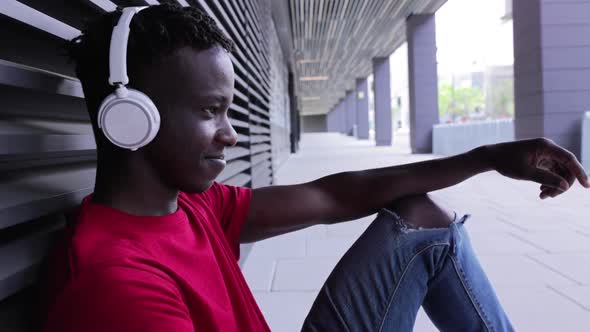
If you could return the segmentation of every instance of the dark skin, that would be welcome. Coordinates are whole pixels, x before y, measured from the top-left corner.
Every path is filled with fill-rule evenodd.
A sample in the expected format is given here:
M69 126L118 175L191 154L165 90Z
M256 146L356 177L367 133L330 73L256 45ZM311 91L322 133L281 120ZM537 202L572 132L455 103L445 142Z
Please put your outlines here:
M207 190L225 166L225 162L217 157L223 155L224 148L236 144L237 134L230 124L227 112L233 98L234 75L231 61L226 52L220 48L198 51L184 47L143 73L143 77L131 78L132 87L149 95L159 109L161 120L159 132L151 143L135 152L110 149L109 144L104 144L106 151L99 151L96 183L93 201L116 208L133 215L158 216L169 214L177 211L177 198L180 191L195 193Z
M180 49L143 73L142 77L131 81L152 98L160 111L162 120L160 130L153 142L135 152L119 152L119 158L115 159L100 151L94 201L134 215L158 216L177 211L177 198L180 191L195 193L206 191L223 168L223 162L211 159L223 153L223 149L236 144L237 134L230 125L227 110L233 98L234 72L228 53L217 47L202 51L186 48ZM264 187L254 190L246 222L242 227L241 242L252 242L321 223L333 223L359 218L373 213L386 206L399 206L407 198L452 186L480 173L494 170L505 176L519 180L533 181L541 184L540 198L555 197L565 192L577 181L586 188L590 188L588 177L574 155L549 140L540 138L485 146L451 157L385 168L335 174L310 182L296 185ZM416 227L432 227L430 220L411 220Z

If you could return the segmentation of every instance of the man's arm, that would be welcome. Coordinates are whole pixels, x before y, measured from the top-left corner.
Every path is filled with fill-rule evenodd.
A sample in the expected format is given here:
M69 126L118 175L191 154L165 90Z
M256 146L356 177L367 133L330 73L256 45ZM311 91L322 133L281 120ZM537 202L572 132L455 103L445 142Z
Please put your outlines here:
M384 168L334 174L308 183L286 186L273 186L254 190L246 222L243 226L240 238L241 242L251 242L321 223L331 223L355 219L373 213L395 200L406 196L430 192L452 186L480 173L495 170L506 176L517 179L534 181L542 184L540 197L549 196L553 197L567 190L574 182L576 178L586 187L590 187L585 172L575 157L568 151L545 139L535 139L480 147L466 153L446 158Z

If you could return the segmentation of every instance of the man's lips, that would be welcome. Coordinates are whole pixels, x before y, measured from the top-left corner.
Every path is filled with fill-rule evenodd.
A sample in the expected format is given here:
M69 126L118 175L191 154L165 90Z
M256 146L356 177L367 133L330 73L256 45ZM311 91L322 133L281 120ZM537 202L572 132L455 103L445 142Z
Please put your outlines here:
M225 158L223 154L218 154L216 155L207 155L203 158L207 159L211 159L224 160L224 158Z

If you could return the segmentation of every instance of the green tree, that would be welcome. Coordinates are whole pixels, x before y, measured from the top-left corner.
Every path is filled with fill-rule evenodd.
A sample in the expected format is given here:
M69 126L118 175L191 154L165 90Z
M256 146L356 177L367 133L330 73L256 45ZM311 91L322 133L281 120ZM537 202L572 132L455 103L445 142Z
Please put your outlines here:
M449 84L439 84L438 95L439 113L441 116L445 116L454 111L453 102L453 95L452 86Z
M446 83L439 84L439 111L441 116L460 116L469 114L478 108L483 109L485 102L484 94L481 89L474 87L454 87L450 84Z
M492 117L499 118L514 117L514 79L506 79L498 82L492 87L491 91L492 113Z

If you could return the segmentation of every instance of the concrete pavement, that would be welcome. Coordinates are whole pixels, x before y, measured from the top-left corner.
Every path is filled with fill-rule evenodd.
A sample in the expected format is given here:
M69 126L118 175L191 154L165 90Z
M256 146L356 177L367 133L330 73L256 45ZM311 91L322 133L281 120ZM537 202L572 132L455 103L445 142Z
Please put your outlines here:
M588 331L590 324L590 190L585 190L578 185L562 197L542 201L538 200L538 185L506 179L493 171L475 177L454 187L432 193L436 200L461 213L469 213L474 215L466 224L478 255L517 331ZM243 266L244 273L254 295L273 331L298 331L319 289L338 260L373 219L369 216L360 220L329 226L321 225L256 243ZM397 143L392 147L375 147L373 142L358 140L337 134L322 134L303 135L300 153L294 155L277 171L276 184L292 184L311 180L340 171L381 167L433 158L433 155L411 155L405 145ZM421 310L414 331L421 332L437 331Z

